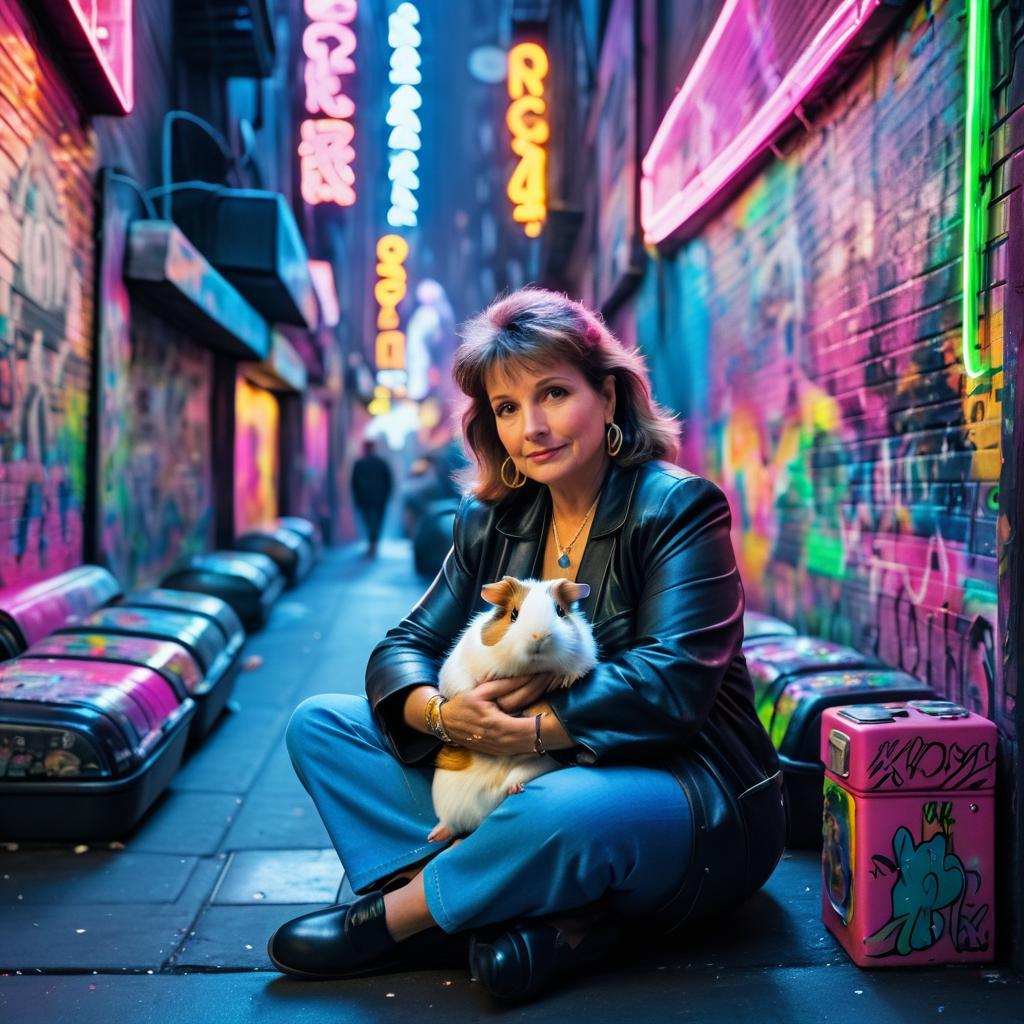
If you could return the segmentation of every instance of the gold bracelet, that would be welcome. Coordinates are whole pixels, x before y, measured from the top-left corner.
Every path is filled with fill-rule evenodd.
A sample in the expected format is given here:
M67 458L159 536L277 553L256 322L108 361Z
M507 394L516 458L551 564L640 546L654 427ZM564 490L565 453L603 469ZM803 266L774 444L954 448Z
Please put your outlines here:
M424 709L424 719L426 727L430 733L443 742L449 744L453 742L446 732L441 718L440 706L448 700L444 695L438 693L429 698Z

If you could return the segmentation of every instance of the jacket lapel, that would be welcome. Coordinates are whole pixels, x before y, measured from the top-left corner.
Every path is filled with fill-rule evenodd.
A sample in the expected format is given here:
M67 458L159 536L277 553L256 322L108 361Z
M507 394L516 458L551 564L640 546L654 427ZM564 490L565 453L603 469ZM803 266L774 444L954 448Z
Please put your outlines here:
M524 489L528 492L517 496L516 500L498 517L495 527L504 540L495 579L507 574L522 579L539 576L542 559L542 540L545 536L550 514L550 494L546 488L529 482Z
M590 622L597 622L618 533L629 515L638 476L638 467L621 468L613 462L604 480L577 580L590 585L591 593L579 606ZM531 492L518 497L497 519L496 528L505 540L495 578L507 574L520 578L537 577L541 571L544 539L549 528L551 509L550 493L546 487L527 484Z
M620 468L613 462L603 485L595 517L576 580L591 585L590 595L579 605L589 622L596 623L606 617L602 611L609 571L620 531L629 514L638 476L638 467Z

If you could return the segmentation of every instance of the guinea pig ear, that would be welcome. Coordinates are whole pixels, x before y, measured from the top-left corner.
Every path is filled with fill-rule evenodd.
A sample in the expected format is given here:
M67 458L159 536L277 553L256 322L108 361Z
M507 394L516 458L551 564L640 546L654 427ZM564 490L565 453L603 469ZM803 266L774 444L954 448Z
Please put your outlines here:
M577 601L588 597L590 593L590 586L584 583L579 583L562 578L555 581L551 589L553 595L563 604L570 605Z
M506 575L499 581L485 585L481 591L481 597L490 604L497 606L506 606L511 602L519 585L517 580L513 577Z

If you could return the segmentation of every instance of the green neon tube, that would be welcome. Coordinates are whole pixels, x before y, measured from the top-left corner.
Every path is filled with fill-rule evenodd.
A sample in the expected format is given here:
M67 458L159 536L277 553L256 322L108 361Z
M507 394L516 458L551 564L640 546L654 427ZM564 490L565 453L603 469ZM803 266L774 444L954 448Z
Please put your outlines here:
M964 192L962 282L962 351L964 368L968 378L978 378L990 369L981 351L978 322L978 293L982 275L982 256L985 240L985 213L988 203L988 163L991 78L990 61L990 0L967 0L968 25L964 157Z

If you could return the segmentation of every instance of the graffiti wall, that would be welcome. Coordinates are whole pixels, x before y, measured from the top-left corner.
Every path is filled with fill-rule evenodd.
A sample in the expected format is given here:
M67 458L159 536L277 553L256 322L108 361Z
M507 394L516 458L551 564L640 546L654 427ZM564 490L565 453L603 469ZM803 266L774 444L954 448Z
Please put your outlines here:
M976 381L966 378L960 356L960 276L964 47L960 8L939 2L921 6L874 55L828 109L696 239L658 269L665 277L663 348L677 352L674 372L661 374L660 395L687 420L686 460L724 484L731 501L750 606L773 612L811 633L852 644L933 683L940 692L1012 729L1015 683L1001 679L996 607L1002 359L1001 302L987 302L992 372Z
M239 373L236 388L235 485L235 530L237 534L275 518L278 514L278 461L280 418L277 398L270 392L252 384Z
M213 368L212 355L131 300L122 277L125 241L137 198L130 186L106 176L103 194L103 242L100 277L99 377L100 381L98 519L100 557L126 588L156 583L181 556L211 547L214 503L211 466L210 391Z
M36 39L16 4L0 0L0 76L6 85L0 95L0 495L0 585L31 580L77 565L82 559L82 516L85 493L85 456L92 321L91 284L93 260L91 175L95 162L94 143L57 70L40 54Z

